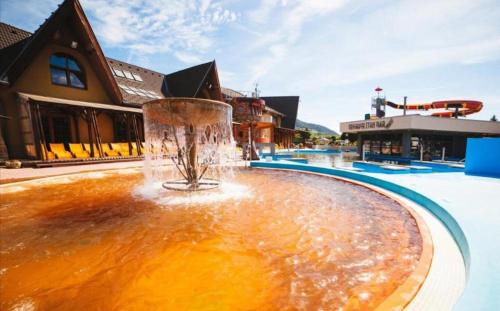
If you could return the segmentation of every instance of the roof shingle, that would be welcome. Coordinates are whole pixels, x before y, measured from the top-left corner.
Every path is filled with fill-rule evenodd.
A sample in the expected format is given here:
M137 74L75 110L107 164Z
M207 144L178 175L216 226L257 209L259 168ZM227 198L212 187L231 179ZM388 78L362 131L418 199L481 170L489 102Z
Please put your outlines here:
M31 33L8 24L1 22L0 23L0 49L2 49L8 47L25 39L31 36Z

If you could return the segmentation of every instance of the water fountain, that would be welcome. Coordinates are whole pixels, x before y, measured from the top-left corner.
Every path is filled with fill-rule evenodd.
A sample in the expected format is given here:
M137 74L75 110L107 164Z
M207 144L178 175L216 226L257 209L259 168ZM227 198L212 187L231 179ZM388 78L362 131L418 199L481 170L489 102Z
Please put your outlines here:
M155 100L143 105L145 128L146 152L146 163L145 168L146 176L149 181L162 181L164 188L172 190L191 191L205 190L217 187L227 168L226 163L234 159L234 144L232 134L232 107L225 103L211 100L188 98L171 98L167 99ZM165 168L172 163L176 169L171 171Z

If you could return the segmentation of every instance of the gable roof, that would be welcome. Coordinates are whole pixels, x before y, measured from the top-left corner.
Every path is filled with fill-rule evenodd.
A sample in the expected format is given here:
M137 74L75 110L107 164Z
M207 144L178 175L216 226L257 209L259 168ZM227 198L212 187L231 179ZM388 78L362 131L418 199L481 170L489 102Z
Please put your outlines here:
M164 93L168 96L175 97L196 97L198 94L204 82L209 75L211 69L214 68L215 61L205 63L172 73L165 76L163 88Z
M11 84L20 76L30 63L30 62L53 34L63 25L65 21L71 21L83 40L82 44L92 65L97 72L97 74L113 102L121 104L122 100L122 96L117 84L113 77L110 69L98 42L87 18L78 0L65 0L37 30L30 36L25 38L25 42L19 46L10 51L2 51L2 55L8 52L12 54L18 52L11 60L1 68L0 76L0 80L6 80ZM10 40L16 40L11 35L6 38Z
M280 112L286 115L282 120L281 126L285 128L295 129L295 125L297 116L299 101L299 96L272 96L268 97L259 97L264 100L266 105L279 112Z

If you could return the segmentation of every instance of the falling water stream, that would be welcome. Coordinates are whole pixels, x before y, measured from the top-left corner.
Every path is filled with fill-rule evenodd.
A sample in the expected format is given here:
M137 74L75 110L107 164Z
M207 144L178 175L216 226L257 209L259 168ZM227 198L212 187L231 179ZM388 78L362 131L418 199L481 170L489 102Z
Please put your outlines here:
M167 188L188 191L193 191L214 188L225 178L230 167L228 164L235 159L235 146L232 134L232 109L230 105L216 101L186 98L173 98L153 101L143 105L146 145L145 174L148 182L163 182L163 186ZM168 165L173 165L176 169L170 170Z

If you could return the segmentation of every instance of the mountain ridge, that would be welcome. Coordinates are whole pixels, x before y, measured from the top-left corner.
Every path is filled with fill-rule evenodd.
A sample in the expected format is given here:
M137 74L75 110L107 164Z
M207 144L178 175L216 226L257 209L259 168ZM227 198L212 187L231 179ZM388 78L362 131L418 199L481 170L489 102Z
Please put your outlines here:
M307 128L307 129L315 131L322 134L335 135L339 135L337 132L325 126L319 124L306 122L298 119L297 118L295 126L295 129L303 129Z

